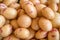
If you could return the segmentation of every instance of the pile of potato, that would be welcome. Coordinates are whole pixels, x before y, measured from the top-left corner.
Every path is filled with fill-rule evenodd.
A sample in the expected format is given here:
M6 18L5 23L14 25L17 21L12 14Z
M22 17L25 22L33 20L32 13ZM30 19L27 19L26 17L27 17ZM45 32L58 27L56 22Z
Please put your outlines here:
M60 34L60 0L20 0L18 3L18 0L0 0L0 40L59 40L60 36L59 38Z

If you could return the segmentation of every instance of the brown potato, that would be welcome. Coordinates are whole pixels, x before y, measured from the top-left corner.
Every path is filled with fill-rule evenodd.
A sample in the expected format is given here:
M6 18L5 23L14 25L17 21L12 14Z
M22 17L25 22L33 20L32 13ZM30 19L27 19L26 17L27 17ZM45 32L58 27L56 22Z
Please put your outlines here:
M52 20L53 18L54 20L55 15L52 9L48 7L46 7L42 9L42 15L48 19Z
M20 28L16 29L14 33L16 37L23 39L25 39L29 37L30 33L28 29L24 28Z
M25 15L21 15L18 19L17 21L20 27L27 28L31 25L31 18L29 16Z
M60 12L60 2L58 5L58 12Z
M39 30L39 25L38 24L39 18L34 19L32 21L31 28L36 31Z
M48 34L48 40L59 40L59 33L57 29L55 28L53 28Z
M49 20L42 17L41 17L39 21L39 25L42 30L47 31L51 31L52 29L52 24L50 20L49 22Z
M16 19L12 20L11 20L10 24L11 24L13 29L15 29L19 28L18 24Z
M6 22L6 20L4 16L0 15L0 28L3 27L3 26Z
M0 30L0 34L2 37L6 37L10 35L12 32L12 26L9 24L7 24L3 26Z
M41 5L42 4L45 4L48 0L40 0Z
M12 8L7 8L2 15L6 17L8 19L12 19L16 18L17 14L17 13L16 9Z
M1 3L3 0L0 0Z
M8 36L2 39L5 40L21 40L13 35L9 35L11 36Z
M45 38L47 36L47 32L42 30L40 30L36 32L35 37L37 39Z

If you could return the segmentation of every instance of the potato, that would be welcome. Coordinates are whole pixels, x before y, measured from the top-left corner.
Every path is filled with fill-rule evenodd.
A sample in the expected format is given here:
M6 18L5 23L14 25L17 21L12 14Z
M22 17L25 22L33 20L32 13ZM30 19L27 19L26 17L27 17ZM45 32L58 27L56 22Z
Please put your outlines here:
M20 4L16 3L12 3L12 4L8 6L12 8L19 9L20 8Z
M47 32L42 30L38 30L35 35L35 38L38 39L45 38L47 36Z
M9 24L10 22L11 21L7 19L5 24Z
M55 13L58 9L58 8L57 4L53 3L49 4L49 6Z
M24 28L20 28L16 29L14 33L16 37L23 39L25 39L29 37L30 33L28 29Z
M39 18L36 18L32 20L31 28L36 31L39 30L39 25L38 24Z
M32 5L28 3L24 6L24 9L27 14L28 15L32 18L36 18L37 16L37 12L36 8Z
M59 3L59 0L48 0L48 2L49 4L54 3Z
M1 3L3 0L0 0Z
M50 20L49 22L49 20L42 17L41 17L39 21L39 25L42 30L47 31L51 31L52 29L52 24Z
M17 13L16 9L12 8L7 8L2 15L3 15L8 19L12 19L16 18L17 14Z
M11 20L10 24L11 24L13 29L15 29L19 28L18 24L16 19L12 20Z
M21 40L13 35L9 35L11 36L8 36L2 39L5 40Z
M43 15L42 14L41 10L45 7L47 6L43 4L40 4L35 6L37 11L37 14L39 17Z
M29 16L25 15L21 15L18 19L17 21L20 27L27 28L31 25L31 18Z
M9 24L7 24L3 26L0 30L0 34L2 37L6 37L10 35L12 32L12 26Z
M46 39L39 39L42 40L48 40Z
M2 2L8 6L12 3L19 1L17 0L5 0Z
M60 15L57 11L55 14L55 18L52 20L51 21L54 28L59 28L60 26Z
M46 7L42 9L42 15L48 19L52 20L53 18L54 20L55 15L52 9L48 7Z
M48 34L48 40L59 40L59 33L57 29L55 28L53 28Z
M38 0L29 0L35 5L40 4L40 1Z
M35 33L35 31L33 29L29 28L27 29L30 31L30 35L29 36L26 40L32 39L34 37Z
M18 17L25 14L25 11L22 9L18 9Z
M47 4L45 3L49 0L40 0L41 5L42 4Z
M0 15L0 28L3 27L3 26L6 22L6 20L4 16Z

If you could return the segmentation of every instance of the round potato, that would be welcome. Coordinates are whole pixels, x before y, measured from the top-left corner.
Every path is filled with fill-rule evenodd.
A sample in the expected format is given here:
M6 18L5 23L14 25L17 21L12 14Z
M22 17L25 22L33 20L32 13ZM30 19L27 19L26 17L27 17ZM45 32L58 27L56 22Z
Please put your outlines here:
M7 8L2 15L6 17L8 19L12 19L16 18L17 14L17 13L16 9L12 8Z
M29 37L30 33L28 29L24 28L20 28L16 29L14 33L16 37L23 39L25 39Z
M44 38L47 36L47 32L42 30L40 30L36 32L35 37L35 38L39 39Z
M34 19L32 21L31 28L36 31L39 30L39 25L38 24L39 18Z
M9 35L11 36L8 36L2 39L5 40L21 40L13 35Z
M0 15L0 28L3 27L3 26L6 22L6 20L4 16Z
M42 17L41 17L39 21L39 25L42 30L47 31L51 31L52 29L52 24L50 20L49 22L49 20Z
M48 7L46 7L42 9L42 15L48 19L52 20L53 18L54 20L55 15L52 9Z
M0 30L0 34L2 37L6 37L10 35L12 32L12 26L9 24L7 24L3 26Z
M42 4L46 4L47 0L40 0L41 5Z
M57 29L55 28L53 28L48 34L48 40L59 40L59 33Z
M20 27L27 28L31 25L31 18L29 16L25 15L21 15L18 19L17 21Z

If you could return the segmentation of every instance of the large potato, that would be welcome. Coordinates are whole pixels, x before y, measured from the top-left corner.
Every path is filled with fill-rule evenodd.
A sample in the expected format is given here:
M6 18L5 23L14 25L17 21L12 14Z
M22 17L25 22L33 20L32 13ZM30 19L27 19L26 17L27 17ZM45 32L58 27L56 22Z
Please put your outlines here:
M42 9L42 15L48 19L54 19L55 15L52 9L48 7L46 7Z
M28 28L31 24L31 18L29 16L25 15L21 15L18 19L17 21L20 27Z
M27 39L29 37L30 33L28 29L24 28L20 28L16 29L14 33L16 37L24 39Z
M42 17L41 17L39 21L39 25L42 30L47 31L51 31L52 29L52 24L49 20Z

